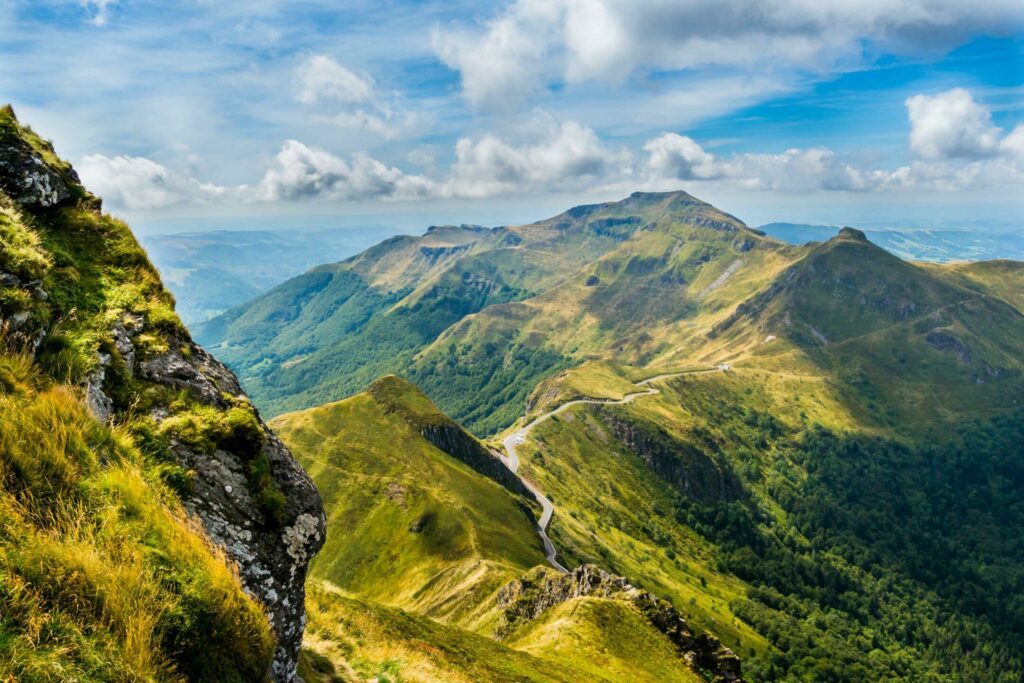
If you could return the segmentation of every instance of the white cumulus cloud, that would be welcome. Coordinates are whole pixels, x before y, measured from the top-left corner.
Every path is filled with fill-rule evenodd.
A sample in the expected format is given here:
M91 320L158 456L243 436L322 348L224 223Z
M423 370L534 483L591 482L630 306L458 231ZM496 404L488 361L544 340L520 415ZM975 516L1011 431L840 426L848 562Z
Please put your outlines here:
M208 183L203 183L189 176L176 173L158 163L143 157L119 156L110 157L98 154L85 156L77 167L85 185L111 205L129 209L148 210L189 203L204 203L225 198L230 190Z
M682 180L718 178L724 172L713 154L706 151L692 138L674 133L665 133L646 142L643 149L649 154L647 166L650 173L657 177Z
M550 191L598 185L611 179L622 180L631 173L631 156L627 151L610 149L601 142L593 130L574 121L557 122L542 117L524 141L514 142L490 134L475 138L461 138L455 145L456 158L445 186L447 195L464 197L485 197L531 190Z
M423 169L417 174L380 161L364 150L346 157L290 139L283 144L256 184L225 187L205 183L142 157L90 155L79 166L86 183L115 207L150 209L185 203L404 200L439 198L483 198L587 190L621 191L710 184L739 191L799 193L832 192L886 192L912 188L947 191L969 188L1018 188L1024 185L1024 124L1007 133L993 124L990 111L964 90L956 89L933 95L916 95L906 100L910 129L908 162L893 169L873 168L825 147L792 148L774 153L716 153L689 136L667 131L647 140L636 150L610 145L589 127L573 120L561 120L538 110L501 134L491 133L462 137L454 145L450 164L439 163L432 149L418 149L407 155L406 161ZM358 109L338 116L370 117ZM372 127L365 119L353 125Z
M956 88L933 96L920 94L907 98L906 105L912 128L909 141L911 151L919 157L926 159L944 159L957 158L976 159L991 156L998 153L1000 130L993 124L989 110L976 102L967 90Z
M425 178L418 176L407 176L399 169L385 165L364 152L356 153L348 161L321 149L313 148L293 139L285 142L259 186L254 198L263 201L290 201L307 199L330 200L358 200L380 198L409 199L428 196L433 192L433 184Z
M904 183L902 177L905 172L901 169L891 173L886 171L862 169L843 159L833 151L825 148L790 149L778 154L734 154L725 158L720 158L704 149L693 139L673 133L665 133L645 143L644 150L649 153L645 165L646 177L657 180L721 181L742 189L764 191L811 192L822 190L831 191L865 191L883 189Z

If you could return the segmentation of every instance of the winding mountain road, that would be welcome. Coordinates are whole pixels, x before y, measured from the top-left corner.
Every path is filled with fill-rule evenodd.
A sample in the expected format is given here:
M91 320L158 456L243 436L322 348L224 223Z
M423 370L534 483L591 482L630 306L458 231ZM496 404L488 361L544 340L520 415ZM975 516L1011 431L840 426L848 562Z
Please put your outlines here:
M659 389L652 387L653 383L681 376L726 371L732 367L727 363L712 369L704 369L662 374L634 383L638 387L644 387L639 391L630 393L619 399L597 399L587 398L571 400L540 416L509 435L502 442L505 453L496 452L497 456L510 471L516 475L542 506L542 513L538 521L538 532L544 546L546 558L554 568L564 573L569 572L557 559L557 552L547 533L547 529L554 513L554 507L551 501L533 484L518 474L520 463L516 448L524 443L532 430L542 422L574 406L583 404L606 405L621 405L630 403L639 398L660 393Z

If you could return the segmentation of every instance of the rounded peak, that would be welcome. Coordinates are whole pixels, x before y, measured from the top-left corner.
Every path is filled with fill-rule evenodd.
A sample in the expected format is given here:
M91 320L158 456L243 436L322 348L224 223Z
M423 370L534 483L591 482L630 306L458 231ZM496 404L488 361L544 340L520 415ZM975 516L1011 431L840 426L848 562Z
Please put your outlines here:
M842 238L860 241L868 241L864 232L858 229L846 226L842 228L837 234L837 238Z
M380 390L389 388L414 389L418 392L418 388L411 382L395 374L387 374L380 377L373 382L368 389L369 391Z
M394 374L390 374L377 379L365 392L384 408L385 412L398 414L405 420L421 426L431 424L446 424L450 421L415 384Z

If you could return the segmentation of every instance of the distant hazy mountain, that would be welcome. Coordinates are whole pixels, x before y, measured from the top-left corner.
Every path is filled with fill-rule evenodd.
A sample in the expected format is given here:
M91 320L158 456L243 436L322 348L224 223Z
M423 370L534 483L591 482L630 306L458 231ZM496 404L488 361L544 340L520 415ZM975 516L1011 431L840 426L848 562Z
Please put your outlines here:
M864 233L870 241L907 260L943 262L1000 259L1024 259L1024 230L1008 231L992 231L959 229L865 229ZM760 230L775 238L794 244L803 244L814 241L826 241L836 235L841 229L837 226L783 223L771 223L759 227Z
M141 241L177 300L177 312L186 324L193 325L249 300L318 264L348 257L394 234L394 228L375 227L308 231L215 231L149 235L141 237Z

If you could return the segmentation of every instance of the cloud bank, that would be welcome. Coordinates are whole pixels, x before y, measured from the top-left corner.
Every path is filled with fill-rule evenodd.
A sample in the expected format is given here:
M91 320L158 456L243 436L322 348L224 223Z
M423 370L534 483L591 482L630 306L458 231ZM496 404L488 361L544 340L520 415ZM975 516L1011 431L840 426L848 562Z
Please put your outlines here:
M267 202L391 200L400 201L436 198L485 198L601 188L634 189L679 184L713 184L740 190L796 193L825 192L886 192L912 188L954 190L983 187L1024 188L1024 124L1007 133L993 124L990 111L961 88L930 95L916 95L905 100L909 124L909 163L891 170L865 167L825 147L795 148L775 153L715 154L689 136L669 131L648 139L636 150L607 144L590 127L537 112L504 137L492 133L462 137L455 142L452 162L442 174L411 174L360 151L345 158L295 140L285 141L257 184L225 187L203 182L142 157L88 155L80 169L86 183L113 205L131 209L153 209L179 204L230 201L252 203Z

